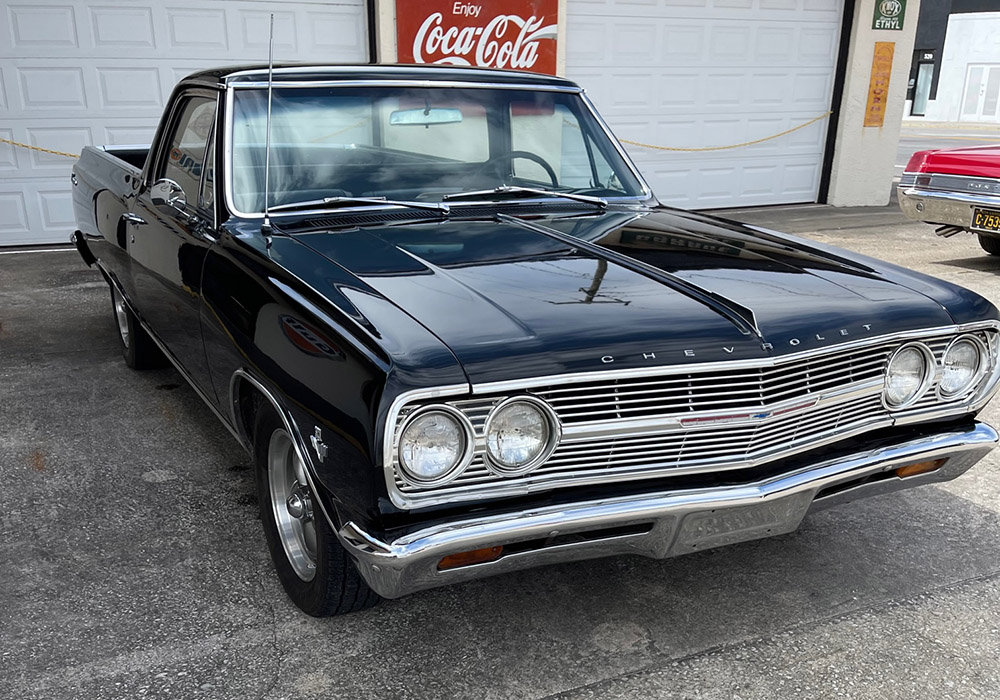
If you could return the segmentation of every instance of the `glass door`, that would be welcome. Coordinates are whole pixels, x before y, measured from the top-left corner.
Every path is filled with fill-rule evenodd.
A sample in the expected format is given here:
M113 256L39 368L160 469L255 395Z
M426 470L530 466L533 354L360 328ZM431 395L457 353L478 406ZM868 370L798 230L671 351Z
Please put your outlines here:
M931 88L934 65L933 63L920 63L918 66L918 71L911 110L911 115L918 116L925 116Z
M1000 103L1000 65L976 64L969 64L965 89L960 117L961 121L976 121L995 122L1000 121L998 110Z

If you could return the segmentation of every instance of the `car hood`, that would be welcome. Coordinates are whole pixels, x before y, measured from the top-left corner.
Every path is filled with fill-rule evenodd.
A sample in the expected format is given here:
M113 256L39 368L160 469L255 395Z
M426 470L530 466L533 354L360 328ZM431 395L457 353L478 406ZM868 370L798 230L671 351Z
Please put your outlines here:
M699 215L663 209L606 211L594 214L417 223L304 233L295 238L352 273L419 322L452 350L473 384L576 372L769 357L917 328L947 326L954 322L941 303L927 293L937 288L926 279L907 285L845 252L811 247L803 242Z

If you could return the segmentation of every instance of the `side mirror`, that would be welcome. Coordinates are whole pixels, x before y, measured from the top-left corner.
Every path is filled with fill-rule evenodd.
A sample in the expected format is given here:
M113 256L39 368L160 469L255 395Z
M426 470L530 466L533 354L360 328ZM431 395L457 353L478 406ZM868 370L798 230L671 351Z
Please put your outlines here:
M154 206L169 206L179 210L184 210L187 204L186 196L180 185L176 182L166 178L159 180L150 187L150 195L151 201Z

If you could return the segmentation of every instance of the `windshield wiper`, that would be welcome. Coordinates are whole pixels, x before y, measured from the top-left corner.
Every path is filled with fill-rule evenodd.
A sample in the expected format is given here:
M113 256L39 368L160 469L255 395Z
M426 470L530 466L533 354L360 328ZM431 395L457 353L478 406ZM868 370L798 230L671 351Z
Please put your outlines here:
M593 204L602 208L607 208L608 201L600 197L561 192L537 188L502 185L492 189L454 193L443 195L442 200L453 200L480 197L493 194L525 194L563 198Z
M337 196L320 199L303 201L277 205L269 207L268 212L292 211L301 209L320 208L337 208L343 206L349 206L353 204L391 206L397 206L425 210L431 210L446 215L450 212L450 207L446 204L442 203L390 200L384 197L360 197Z

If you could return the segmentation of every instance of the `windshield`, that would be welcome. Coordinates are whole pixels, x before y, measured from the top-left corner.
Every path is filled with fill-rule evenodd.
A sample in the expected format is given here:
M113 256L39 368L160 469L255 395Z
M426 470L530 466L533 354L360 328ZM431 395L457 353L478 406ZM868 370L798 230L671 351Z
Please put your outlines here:
M272 90L269 206L334 197L384 197L397 200L441 201L446 195L510 185L610 198L642 196L642 187L578 95L568 93L484 88L284 87ZM264 209L267 90L255 88L235 90L232 137L232 203L240 213L260 213Z

